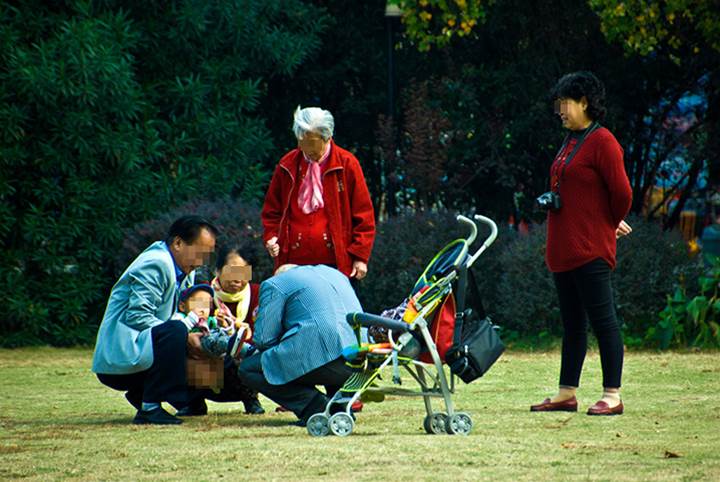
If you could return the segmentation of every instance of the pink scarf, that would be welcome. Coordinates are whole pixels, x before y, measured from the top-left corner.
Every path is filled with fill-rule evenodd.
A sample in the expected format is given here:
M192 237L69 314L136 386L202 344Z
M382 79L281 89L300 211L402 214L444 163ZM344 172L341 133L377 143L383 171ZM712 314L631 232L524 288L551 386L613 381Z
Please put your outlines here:
M322 179L322 166L327 160L330 153L331 144L329 141L325 151L319 160L315 162L310 159L303 153L304 160L309 163L307 172L299 189L298 204L305 214L310 214L324 207Z

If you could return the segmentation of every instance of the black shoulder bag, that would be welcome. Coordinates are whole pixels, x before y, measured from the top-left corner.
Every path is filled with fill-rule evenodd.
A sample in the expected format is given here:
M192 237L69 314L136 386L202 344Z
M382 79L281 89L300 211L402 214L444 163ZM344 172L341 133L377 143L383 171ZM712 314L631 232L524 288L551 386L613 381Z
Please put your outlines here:
M465 382L469 383L484 375L506 349L497 332L497 328L492 323L481 305L476 305L479 311L475 314L471 308L457 315L453 338L453 344L446 354L445 359L452 372ZM481 303L473 272L468 270L471 288L475 297L476 303Z

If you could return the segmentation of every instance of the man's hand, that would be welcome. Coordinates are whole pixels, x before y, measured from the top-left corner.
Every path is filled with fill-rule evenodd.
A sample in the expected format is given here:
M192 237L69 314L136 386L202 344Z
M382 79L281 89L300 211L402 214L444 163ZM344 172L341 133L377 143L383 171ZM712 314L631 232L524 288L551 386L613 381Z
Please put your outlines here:
M616 239L621 238L619 237L625 236L631 233L632 229L630 225L628 224L623 220L624 221L621 221L617 229L616 230Z
M349 278L355 278L359 280L363 279L367 273L367 264L361 261L357 260L353 262L353 267Z
M202 333L189 333L187 340L187 353L189 358L198 359L204 358L205 356L201 346L200 341L203 335Z
M278 243L277 242L278 238L275 236L271 238L265 243L265 246L270 256L274 258L278 256L280 248Z

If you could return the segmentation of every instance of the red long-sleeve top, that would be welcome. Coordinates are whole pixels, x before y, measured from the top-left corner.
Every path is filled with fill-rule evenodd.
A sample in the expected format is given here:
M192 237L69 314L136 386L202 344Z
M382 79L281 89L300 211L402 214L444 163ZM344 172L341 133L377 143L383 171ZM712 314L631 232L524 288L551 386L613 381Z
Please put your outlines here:
M603 258L614 270L616 263L616 228L628 213L632 203L632 190L624 167L623 149L609 130L601 127L589 134L568 165L564 167L564 159L573 149L577 141L572 139L558 155L551 169L551 185L556 174L560 177L559 191L563 207L556 211L549 211L547 221L546 263L551 272L570 271L598 258Z

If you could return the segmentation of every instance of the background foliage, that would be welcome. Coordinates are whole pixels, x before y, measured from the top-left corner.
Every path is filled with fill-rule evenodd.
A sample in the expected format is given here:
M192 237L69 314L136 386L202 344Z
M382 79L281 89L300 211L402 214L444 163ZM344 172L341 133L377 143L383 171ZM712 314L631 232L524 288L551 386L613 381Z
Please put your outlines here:
M321 105L336 116L336 141L360 158L381 223L368 283L362 284L361 295L371 309L393 301L388 298L443 244L449 232L435 231L434 216L420 211L449 209L481 212L503 222L511 212L513 191L522 190L529 199L546 189L548 166L563 136L546 93L563 73L590 68L607 84L609 112L606 124L623 145L634 194L633 211L638 214L665 161L681 149L689 167L683 182L693 184L706 164L716 180L720 142L720 82L717 10L710 1L614 2L604 0L543 2L542 8L521 0L469 1L400 0L404 22L384 16L387 1L313 0L168 0L154 3L131 0L68 0L53 2L28 1L0 3L0 218L0 287L10 294L0 325L1 344L92 342L109 290L119 271L175 213L198 209L217 210L228 230L233 230L231 209L245 209L238 217L258 230L254 205L261 203L273 165L295 142L290 129L295 106ZM508 232L480 272L489 297L508 322L545 331L553 310L534 302L535 293L525 291L531 311L520 313L501 305L513 289L516 266L532 268L527 278L544 285L538 232L518 244ZM656 300L673 276L650 275L652 268L685 265L683 256L669 254L654 264L637 228L636 255L621 264L647 263L636 270L654 277L651 299ZM677 114L678 100L691 93L704 100L693 108L689 130L669 130ZM627 322L645 318L646 310L618 299ZM690 189L664 219L666 229L676 224ZM388 253L394 249L409 255L406 266ZM618 286L621 296L640 285Z
M122 241L122 229L195 196L257 198L263 194L268 173L257 161L266 155L272 144L272 136L258 110L264 81L292 74L320 45L318 35L326 26L323 9L300 1L270 1L264 2L227 1L139 2L129 1L3 2L0 6L0 134L2 141L0 156L0 234L2 241L0 288L11 296L0 322L4 345L42 341L62 345L92 340L114 274L108 262Z

